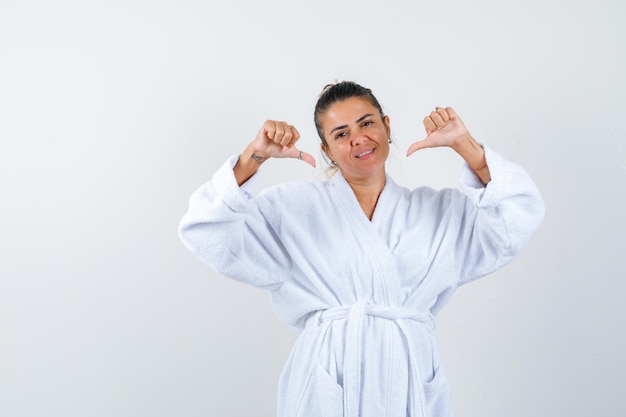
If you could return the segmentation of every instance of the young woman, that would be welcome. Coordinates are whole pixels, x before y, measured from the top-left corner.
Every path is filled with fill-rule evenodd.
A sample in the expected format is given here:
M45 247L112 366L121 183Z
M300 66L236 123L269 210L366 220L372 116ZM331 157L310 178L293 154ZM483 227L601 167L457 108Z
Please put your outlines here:
M279 381L278 417L330 416L360 417L453 416L449 390L434 334L434 318L458 286L495 271L514 258L531 237L543 218L544 205L537 189L523 169L476 142L452 108L438 108L424 119L427 138L410 146L408 154L424 148L446 146L456 151L465 161L460 190L421 187L411 191L396 184L384 171L389 152L390 122L371 90L350 81L327 86L317 102L314 118L322 149L336 172L328 181L294 182L274 186L256 195L250 193L260 165L273 158L298 158L314 166L315 159L295 146L300 136L296 128L283 122L267 120L255 138L241 154L233 156L191 197L189 209L180 223L180 238L195 255L222 275L268 290L278 319L302 329Z

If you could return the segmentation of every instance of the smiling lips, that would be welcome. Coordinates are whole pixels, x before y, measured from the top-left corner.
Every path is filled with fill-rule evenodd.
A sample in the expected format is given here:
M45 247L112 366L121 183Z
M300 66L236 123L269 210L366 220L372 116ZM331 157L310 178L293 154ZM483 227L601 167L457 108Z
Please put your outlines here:
M356 155L355 154L355 158L359 159L368 155L369 155L374 152L374 149L372 148L370 149L369 149Z

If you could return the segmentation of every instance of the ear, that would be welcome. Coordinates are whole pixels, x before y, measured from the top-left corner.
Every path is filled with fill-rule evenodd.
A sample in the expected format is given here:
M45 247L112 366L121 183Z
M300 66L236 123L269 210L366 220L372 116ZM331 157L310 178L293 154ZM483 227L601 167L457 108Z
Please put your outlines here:
M332 153L329 148L328 146L323 143L321 143L320 146L321 149L331 161L335 161L334 160L332 156Z
M385 125L387 133L387 137L390 137L391 133L390 123L390 119L388 115L385 115L383 119L383 121Z

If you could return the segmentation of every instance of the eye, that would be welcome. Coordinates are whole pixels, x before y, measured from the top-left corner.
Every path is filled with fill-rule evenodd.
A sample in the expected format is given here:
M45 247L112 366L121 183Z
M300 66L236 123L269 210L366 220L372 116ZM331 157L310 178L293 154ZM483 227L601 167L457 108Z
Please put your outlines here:
M366 120L368 121L364 121L362 125L363 127L367 127L373 124L374 122L370 120Z
M336 134L335 139L341 139L347 136L347 132L343 131L344 132L340 132Z

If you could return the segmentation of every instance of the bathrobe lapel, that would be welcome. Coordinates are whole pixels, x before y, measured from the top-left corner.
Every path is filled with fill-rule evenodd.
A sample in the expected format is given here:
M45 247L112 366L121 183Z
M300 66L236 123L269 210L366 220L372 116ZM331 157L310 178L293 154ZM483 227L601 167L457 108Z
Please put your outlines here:
M363 255L369 257L377 267L378 270L374 272L383 295L384 301L389 305L395 305L400 302L400 280L393 254L387 244L387 240L384 235L387 231L384 222L390 212L393 201L393 193L397 191L395 184L387 177L387 183L380 195L371 221L367 218L346 179L338 172L333 178L332 192L334 192L333 200L339 202L338 207L343 216L343 220L349 223L355 234L365 241L371 252Z

